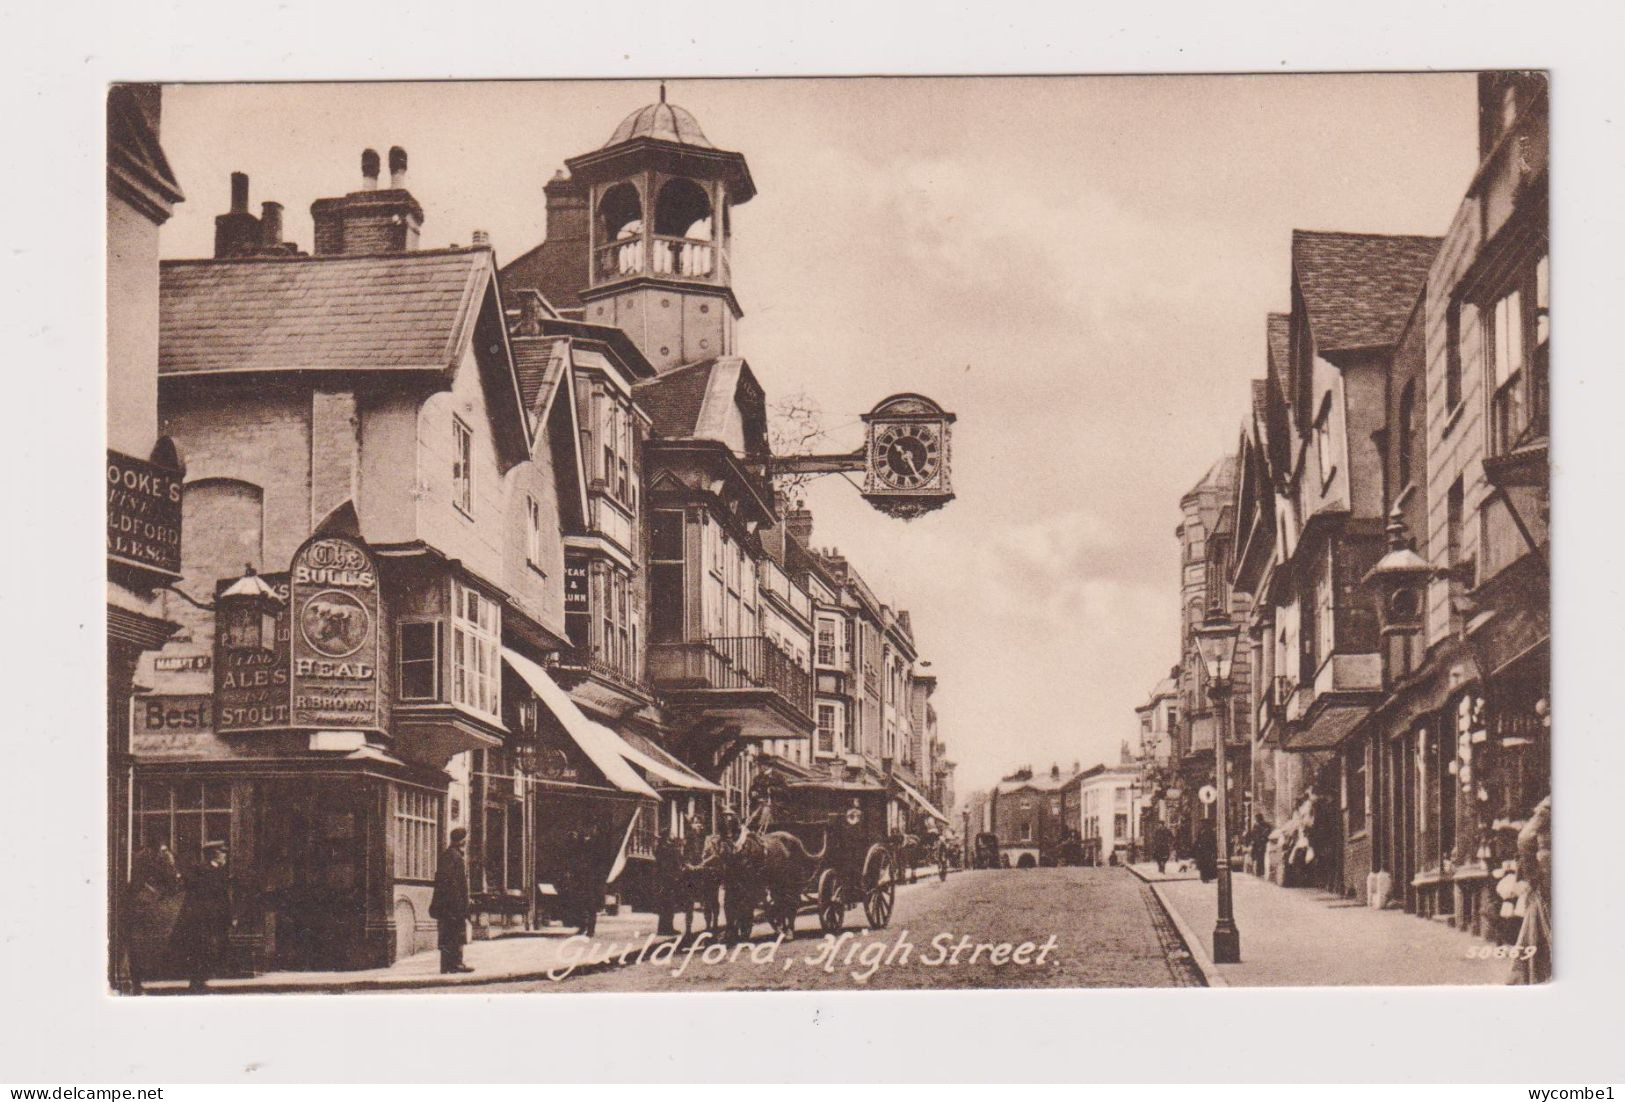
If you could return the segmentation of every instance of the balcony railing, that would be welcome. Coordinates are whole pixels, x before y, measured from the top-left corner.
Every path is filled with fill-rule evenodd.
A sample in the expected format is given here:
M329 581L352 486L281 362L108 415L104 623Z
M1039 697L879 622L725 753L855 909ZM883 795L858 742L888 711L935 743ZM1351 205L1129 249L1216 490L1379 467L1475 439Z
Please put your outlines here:
M712 241L652 234L648 240L650 246L646 259L645 236L639 233L597 247L594 273L599 282L640 275L647 270L653 274L727 283L728 278L727 253Z
M568 673L590 674L610 683L647 696L649 687L633 675L606 660L594 648L566 648L553 654L548 664L552 668Z
M707 640L656 644L651 649L651 665L655 680L665 685L725 689L764 689L777 692L797 713L812 718L812 675L801 667L772 640L764 636L743 637L712 637Z
M611 280L621 277L641 274L644 269L644 245L642 235L620 239L598 248L595 269L599 280Z
M655 274L710 279L715 273L715 246L709 241L657 235L653 239L653 270Z

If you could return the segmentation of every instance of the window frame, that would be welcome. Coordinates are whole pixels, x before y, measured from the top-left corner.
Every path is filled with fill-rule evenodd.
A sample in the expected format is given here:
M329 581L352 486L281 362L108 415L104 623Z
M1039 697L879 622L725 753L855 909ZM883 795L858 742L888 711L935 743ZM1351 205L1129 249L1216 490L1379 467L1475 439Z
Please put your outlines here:
M535 494L527 491L525 494L526 550L527 565L544 578L548 577L542 562L542 511L540 501Z
M443 818L443 801L440 793L396 783L391 785L392 876L394 880L433 884L441 845Z
M495 723L501 723L501 605L475 587L455 578L452 582L452 605L449 617L451 652L449 698L453 705ZM484 684L491 706L488 710L480 705L480 693L473 686ZM476 616L471 620L466 612L470 596L478 602ZM472 645L467 658L463 657L465 639ZM487 608L490 612L488 625L482 613ZM485 662L479 660L483 654Z
M453 414L453 449L452 504L462 513L472 519L474 513L473 430L460 416Z
M445 634L442 621L436 617L410 617L397 620L396 628L396 697L403 702L437 702L443 700L445 687L443 663ZM428 659L420 658L407 659L405 636L407 629L425 625L432 630L433 643L431 655ZM410 696L405 692L408 681L406 668L409 661L415 666L428 662L431 666L432 691L428 695Z

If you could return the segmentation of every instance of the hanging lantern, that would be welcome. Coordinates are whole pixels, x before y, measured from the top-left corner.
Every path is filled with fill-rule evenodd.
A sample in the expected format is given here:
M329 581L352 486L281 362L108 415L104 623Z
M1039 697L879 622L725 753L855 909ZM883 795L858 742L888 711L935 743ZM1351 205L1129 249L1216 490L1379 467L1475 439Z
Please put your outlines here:
M275 650L277 625L283 602L276 592L251 566L246 566L244 576L231 584L216 599L217 626L223 647L228 650Z

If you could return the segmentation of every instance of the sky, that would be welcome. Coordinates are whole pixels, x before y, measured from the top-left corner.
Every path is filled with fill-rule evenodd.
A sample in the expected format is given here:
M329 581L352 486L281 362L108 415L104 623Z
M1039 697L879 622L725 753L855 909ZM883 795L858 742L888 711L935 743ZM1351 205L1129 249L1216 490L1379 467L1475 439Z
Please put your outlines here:
M1177 659L1179 497L1238 441L1250 380L1264 373L1266 313L1288 308L1292 229L1443 234L1476 165L1475 80L1470 74L1280 76L671 81L667 99L692 111L714 145L746 155L759 195L734 212L733 285L745 313L737 344L773 401L802 393L822 410L823 450L848 451L861 443L860 415L896 391L922 391L955 413L952 504L912 523L881 516L839 475L809 485L816 547L839 547L883 601L910 612L919 649L940 680L934 699L961 795L1019 767L1111 761L1138 730L1134 708ZM165 91L163 144L188 198L161 231L164 257L209 256L215 216L229 208L229 172L249 173L252 204L282 202L287 239L311 248L310 202L357 189L362 148L408 150L411 190L425 211L422 247L465 244L482 228L505 263L543 239L543 185L566 158L601 147L624 116L658 96L654 81L174 86Z

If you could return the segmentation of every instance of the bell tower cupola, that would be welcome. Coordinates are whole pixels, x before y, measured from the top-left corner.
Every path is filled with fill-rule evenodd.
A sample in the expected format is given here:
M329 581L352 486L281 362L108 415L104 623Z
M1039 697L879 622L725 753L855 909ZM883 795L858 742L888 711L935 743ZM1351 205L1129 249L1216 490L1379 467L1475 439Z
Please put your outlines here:
M730 280L731 208L752 199L756 191L743 155L715 148L691 113L667 100L663 83L659 100L626 116L602 149L566 160L572 184L585 194L589 225L588 284L580 293L585 321L621 327L660 373L684 364L734 354L735 326L742 314Z

